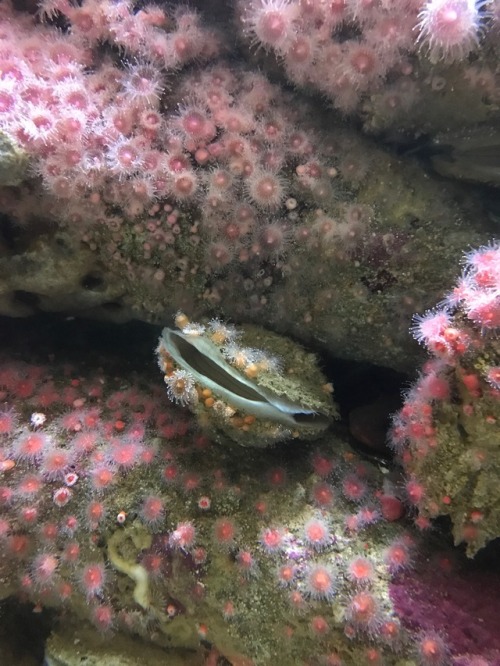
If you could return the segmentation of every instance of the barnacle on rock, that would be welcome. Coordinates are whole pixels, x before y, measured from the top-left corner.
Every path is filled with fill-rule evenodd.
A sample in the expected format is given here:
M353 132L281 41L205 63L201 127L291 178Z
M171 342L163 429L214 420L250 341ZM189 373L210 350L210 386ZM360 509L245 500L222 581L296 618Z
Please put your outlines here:
M327 381L318 368L315 357L293 342L283 337L254 326L244 326L237 331L231 326L227 327L228 335L224 335L224 324L220 322L205 329L191 323L184 317L181 331L164 328L157 350L160 368L164 373L169 396L188 407L198 418L201 425L215 437L231 439L244 446L263 447L281 439L292 438L313 439L320 436L329 425L336 412ZM179 377L183 386L189 384L190 399L175 395Z

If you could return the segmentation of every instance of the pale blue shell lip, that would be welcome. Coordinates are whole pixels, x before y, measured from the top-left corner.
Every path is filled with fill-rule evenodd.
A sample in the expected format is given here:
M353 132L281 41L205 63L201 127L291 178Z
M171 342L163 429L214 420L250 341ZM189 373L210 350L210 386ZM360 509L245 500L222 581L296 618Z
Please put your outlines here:
M212 390L215 395L220 397L231 406L261 419L273 421L289 427L325 430L331 422L331 418L326 414L309 409L272 393L243 376L224 359L219 347L203 336L190 336L169 328L164 328L160 343L180 367L188 372L203 386Z

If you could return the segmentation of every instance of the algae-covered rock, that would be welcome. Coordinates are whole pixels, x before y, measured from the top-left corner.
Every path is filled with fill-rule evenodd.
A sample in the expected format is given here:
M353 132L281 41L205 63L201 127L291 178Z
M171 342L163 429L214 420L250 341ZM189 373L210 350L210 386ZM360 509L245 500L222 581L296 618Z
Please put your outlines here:
M150 202L136 199L134 177L119 178L109 171L103 191L86 186L62 204L36 180L17 193L1 191L2 209L11 224L0 267L0 312L14 316L40 310L119 321L136 319L158 324L181 308L197 318L218 316L239 323L252 323L292 337L304 345L322 346L330 355L406 370L412 369L419 352L406 333L413 312L430 306L452 282L455 263L465 247L486 242L490 234L483 208L450 182L432 179L418 161L389 152L349 127L342 118L271 83L248 68L218 62L212 70L201 67L179 74L163 105L162 122L175 133L184 100L203 88L200 80L220 78L223 95L235 100L235 108L246 108L249 91L266 89L270 107L262 114L249 110L248 130L229 135L222 113L206 112L221 138L213 160L190 167L198 187L192 197L176 198L169 188ZM244 170L264 173L264 183L275 189L276 201L262 201L253 189L254 180ZM282 125L281 148L267 151L268 139L262 130ZM214 191L214 173L228 186L222 193ZM181 151L183 163L191 163L191 153ZM192 100L205 108L206 98ZM244 151L234 156L230 149Z
M434 358L426 363L421 376L408 393L402 410L395 416L391 436L392 443L407 474L406 488L409 501L418 509L417 523L422 527L429 527L430 519L444 515L449 516L452 522L454 539L457 544L465 542L468 556L472 556L490 541L500 536L500 490L498 482L500 471L500 345L497 337L500 324L500 245L494 244L469 253L466 257L466 270L451 293L446 296L445 305L416 319L415 336L427 346Z
M108 281L107 272L92 252L79 246L70 235L62 231L52 233L47 231L42 234L31 237L19 247L10 248L0 253L0 313L5 316L24 317L40 312L65 312L69 314L85 311L88 316L99 316L101 310L112 307L113 303L122 295L122 287L114 280ZM120 320L120 313L116 310L116 320Z
M80 622L76 623L69 622L60 626L50 636L46 645L45 660L46 666L79 666L83 663L87 666L157 666L162 663L171 666L201 666L204 662L203 656L199 652L184 650L165 650L145 641L141 641L125 634L111 636L104 636L89 625Z
M28 155L20 148L2 131L0 131L0 186L15 186L20 184L25 178L28 165Z
M164 372L169 398L186 406L194 413L204 429L219 440L229 438L244 446L263 447L286 438L316 439L322 435L336 414L336 409L331 398L332 388L318 367L315 356L287 338L254 326L244 326L237 329L214 319L206 326L189 322L186 316L180 313L175 317L182 330L164 329L157 350L160 368Z

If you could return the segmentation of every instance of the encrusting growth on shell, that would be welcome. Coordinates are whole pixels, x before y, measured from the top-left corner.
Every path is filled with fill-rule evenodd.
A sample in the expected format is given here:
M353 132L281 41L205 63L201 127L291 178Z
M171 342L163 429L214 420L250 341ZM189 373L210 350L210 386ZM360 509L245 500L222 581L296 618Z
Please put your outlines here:
M181 405L189 408L197 417L203 428L219 439L228 438L244 446L264 447L277 441L290 438L315 439L327 429L336 412L330 392L325 392L326 379L317 367L315 357L290 340L254 326L244 326L239 329L215 319L206 326L189 321L187 316L179 312L175 319L181 331L164 328L157 350L159 365L164 375L169 398Z

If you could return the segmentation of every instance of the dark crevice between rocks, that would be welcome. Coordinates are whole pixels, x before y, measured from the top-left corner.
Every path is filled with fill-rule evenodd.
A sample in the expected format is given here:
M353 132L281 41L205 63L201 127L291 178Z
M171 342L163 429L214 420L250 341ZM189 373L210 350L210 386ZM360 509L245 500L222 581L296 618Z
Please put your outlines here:
M35 293L23 290L15 290L13 293L14 302L27 306L32 309L37 309L40 299L39 295Z
M387 445L387 433L391 423L391 416L403 405L402 392L410 385L410 377L392 369L366 363L328 357L323 359L323 369L334 387L334 396L340 410L341 422L350 444L361 455L389 460L393 457Z
M101 275L94 273L89 273L81 279L80 283L83 289L91 291L102 291L105 287L105 283L104 279Z
M9 598L0 602L0 664L7 666L41 666L44 662L44 645L53 625L54 613L47 610L40 611L31 604L23 603L14 598Z
M158 376L154 351L163 327L136 321L120 324L46 314L41 314L25 319L0 318L0 346L14 358L46 364L55 355L56 363L65 362L88 367L104 365L114 371L127 374L131 371L151 373L152 380ZM408 387L411 378L394 370L363 362L344 360L332 357L319 349L312 348L319 357L320 364L327 378L334 385L334 397L340 409L341 420L334 425L349 437L352 446L361 454L391 457L391 453L385 443L391 415L402 405L401 391ZM37 296L26 292L19 292L15 295L24 303L36 307ZM121 308L120 304L111 302L102 307L109 309ZM26 350L30 350L37 358L27 358ZM89 285L95 284L91 275Z
M16 252L18 243L18 231L9 216L3 213L0 213L0 243L4 250L10 250L13 254Z
M120 302L116 301L110 301L106 303L104 303L99 307L101 308L105 311L110 312L117 312L121 310L122 310L123 306Z
M42 313L33 317L18 319L0 317L0 345L4 356L29 362L48 364L52 359L58 364L66 362L77 366L83 364L88 368L103 366L115 368L128 368L122 372L151 370L156 372L156 359L153 352L162 328L135 321L124 324L116 324L61 315ZM110 303L108 307L116 307Z

